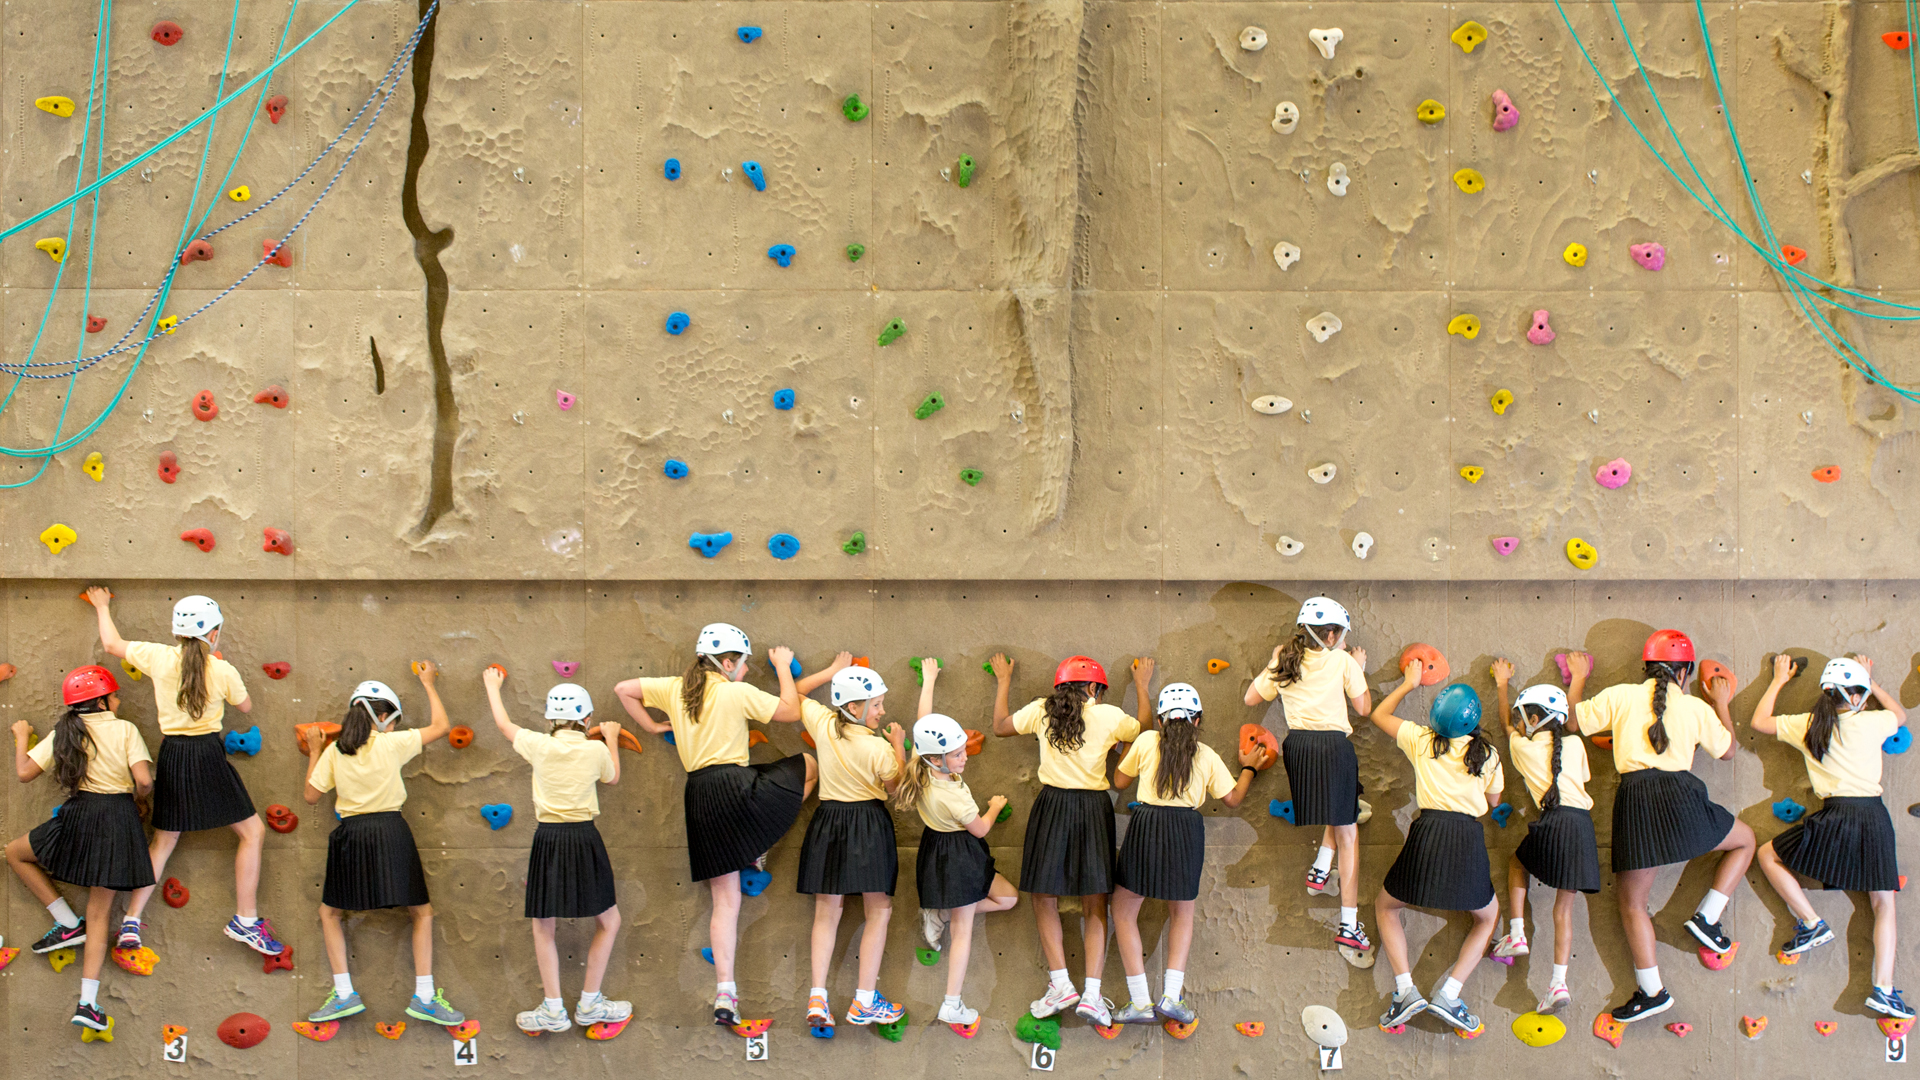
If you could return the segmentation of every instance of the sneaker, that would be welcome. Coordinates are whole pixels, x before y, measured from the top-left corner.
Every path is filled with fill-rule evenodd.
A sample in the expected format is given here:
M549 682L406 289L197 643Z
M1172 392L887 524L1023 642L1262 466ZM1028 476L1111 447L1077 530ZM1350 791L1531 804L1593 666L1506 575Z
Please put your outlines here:
M1686 923L1686 927L1699 942L1714 953L1724 954L1730 951L1734 943L1722 930L1720 923L1708 921L1697 911Z
M115 949L122 950L137 950L143 947L141 932L144 925L138 918L127 918L122 920L118 936L116 940Z
M574 1022L582 1026L590 1026L597 1023L618 1023L630 1019L633 1011L632 1005L629 1001L607 999L603 996L592 1004L578 1004L574 1013Z
M72 1018L71 1023L89 1028L95 1031L107 1031L109 1027L109 1022L105 1013L96 1006L82 1002L78 1004Z
M1669 991L1663 988L1657 995L1649 996L1637 988L1627 1003L1610 1011L1612 1018L1622 1023L1631 1023L1665 1011L1673 1006L1673 999Z
M876 991L871 1005L861 1005L856 997L845 1016L849 1023L857 1025L890 1024L900 1020L904 1014L904 1008L893 1003Z
M1030 1003L1030 1013L1037 1019L1043 1019L1075 1006L1079 1000L1079 993L1072 986L1058 987L1050 984L1044 996Z
M1883 991L1875 987L1867 998L1865 1003L1868 1008L1899 1019L1912 1019L1915 1015L1915 1011L1905 1003L1898 989Z
M227 937L248 946L263 955L278 956L284 952L286 946L274 938L269 919L260 918L250 927L242 924L237 914L226 926L224 932Z
M1428 1002L1416 989L1410 988L1406 991L1395 993L1390 1003L1390 1007L1380 1018L1379 1025L1382 1029L1393 1028L1404 1024L1410 1019L1427 1010Z
M519 1012L516 1017L516 1026L524 1032L533 1033L568 1031L574 1024L564 1009L550 1011L544 1003L534 1010Z
M810 996L808 1002L806 1020L809 1026L833 1027L835 1023L828 998L823 996Z
M764 873L766 870L767 860L770 853L763 852L753 860L750 868Z
M941 948L942 936L947 928L950 916L947 911L935 909L921 909L921 926L923 937L929 948L938 952Z
M1372 945L1360 922L1356 920L1352 925L1342 924L1338 929L1335 936L1335 944L1362 951L1371 951Z
M84 919L75 927L69 928L57 924L32 946L32 951L36 954L45 954L65 948L83 945L87 939L86 923Z
M1787 955L1797 955L1834 940L1835 935L1823 918L1810 928L1796 923L1794 932L1790 940L1781 946L1780 952Z
M1336 868L1330 867L1325 871L1309 866L1305 874L1306 889L1310 895L1324 895L1338 887L1333 884L1337 872Z
M1566 986L1550 986L1545 997L1538 1004L1536 1011L1543 1015L1550 1015L1559 1012L1570 1004L1570 992Z
M1515 938L1511 933L1500 936L1492 951L1492 956L1499 958L1510 958L1529 954L1529 946L1525 937Z
M1130 1002L1112 1015L1113 1023L1122 1025L1137 1024L1154 1024L1161 1021L1154 1005Z
M717 990L713 1005L713 1013L716 1026L732 1027L740 1024L737 994Z
M443 990L436 989L433 998L426 1000L414 995L405 1011L406 1015L425 1021L448 1027L460 1025L465 1019L464 1014L452 1008L445 998Z
M1193 1023L1198 1015L1184 998L1177 1000L1169 996L1163 995L1154 1009L1162 1017L1168 1020L1183 1024Z
M1427 1010L1455 1028L1470 1035L1479 1033L1484 1028L1481 1020L1469 1010L1463 1002L1456 998L1446 998L1437 992L1427 1006Z
M309 1015L308 1020L316 1023L337 1020L356 1015L364 1011L365 1007L359 994L355 992L343 996L336 990L330 990L327 998L321 1007Z
M943 1002L938 1012L937 1018L941 1023L954 1024L964 1027L969 1026L977 1022L979 1018L977 1010L967 1007L963 1002L957 1005L951 1005Z
M1111 1002L1104 998L1093 1000L1082 997L1074 1011L1093 1026L1110 1027L1114 1025Z
M1373 812L1372 806L1365 799L1357 799L1357 810L1356 825L1366 825L1371 819Z

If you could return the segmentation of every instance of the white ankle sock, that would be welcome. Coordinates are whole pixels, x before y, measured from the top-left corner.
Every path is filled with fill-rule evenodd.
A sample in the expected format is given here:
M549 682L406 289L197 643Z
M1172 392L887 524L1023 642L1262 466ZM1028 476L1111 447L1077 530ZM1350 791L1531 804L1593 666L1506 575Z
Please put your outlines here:
M1050 988L1066 991L1072 991L1072 983L1067 969L1049 970Z
M1097 1003L1100 999L1101 979L1090 977L1085 979L1085 987L1082 994L1082 1000Z
M1181 999L1184 988L1184 970L1168 969L1165 974L1164 981L1164 992L1167 997L1177 1001Z
M716 982L716 994L730 994L737 997L738 993L737 988L737 983L730 981Z
M1440 988L1439 993L1442 998L1449 1000L1458 1000L1464 985L1456 978L1450 976L1445 979Z
M810 990L810 996L814 997L818 997L824 1000L828 1000L829 996L827 988L823 987L812 987Z
M258 924L260 920L258 916L249 917L236 914L235 918L243 927L250 928Z
M1698 906L1697 913L1710 923L1719 923L1729 897L1713 889L1709 889Z
M99 980L82 978L81 983L81 1003L97 1008L97 996L100 984Z
M1148 977L1143 973L1139 975L1126 975L1126 980L1130 1001L1134 1006L1147 1007L1152 1005Z
M1550 987L1566 987L1567 965L1553 964L1550 982Z
M1635 978L1639 989L1648 996L1657 996L1664 988L1657 966L1644 969L1634 969Z
M1414 984L1411 973L1401 973L1395 975L1395 995L1397 996L1413 989Z
M964 1009L964 1003L960 995L945 995L943 998L943 1008L960 1009Z
M543 998L543 1008L550 1013L555 1012L564 1012L564 1001L560 998Z
M73 911L65 898L60 896L54 903L46 906L48 911L60 926L71 929L80 925L81 920Z
M1340 926L1351 927L1358 925L1357 906L1355 907L1340 907Z
M1516 917L1509 920L1509 936L1515 941L1522 941L1526 939L1524 917Z
M434 983L433 976L429 975L416 975L414 996L423 1001L429 1001L434 997L436 989Z
M857 1003L863 1007L873 1007L876 990L870 989L866 990L856 990L855 998Z
M579 1007L586 1008L595 1005L603 1000L603 994L599 992L587 992L583 991L579 999ZM556 1007L560 1007L560 999L551 999L556 1003Z
M335 973L332 977L335 991L339 996L344 997L352 995L354 991L350 973Z
M1335 849L1330 847L1322 846L1318 849L1313 865L1314 870L1324 872L1330 870L1335 854Z

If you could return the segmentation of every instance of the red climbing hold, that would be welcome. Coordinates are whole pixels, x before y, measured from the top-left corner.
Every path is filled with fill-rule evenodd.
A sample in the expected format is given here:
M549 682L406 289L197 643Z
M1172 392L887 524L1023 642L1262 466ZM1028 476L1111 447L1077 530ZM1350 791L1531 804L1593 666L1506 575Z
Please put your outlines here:
M274 680L280 680L286 678L291 669L289 662L281 661L262 663L262 671Z
M1782 245L1781 252L1788 263L1796 266L1805 261L1808 253L1803 249L1793 245Z
M294 951L292 945L284 945L281 954L264 954L263 973L270 974L277 970L294 970Z
M162 899L171 907L176 909L184 907L190 900L190 891L177 878L169 877L161 886Z
M96 333L104 329L107 325L107 318L99 316L88 316L86 329L88 333Z
M1839 481L1841 474L1841 467L1836 465L1829 465L1814 469L1811 474L1816 481L1829 484Z
M270 385L259 391L252 397L253 403L268 404L280 409L286 409L290 399L287 391L277 384Z
M1911 36L1909 32L1903 31L1895 31L1882 34L1882 40L1893 50L1904 50L1908 48L1911 42Z
M219 408L210 390L201 390L194 396L191 406L193 413L198 420L205 421L210 421L218 416Z
M238 1013L225 1019L216 1030L221 1041L237 1049L249 1049L257 1045L269 1035L271 1025L263 1018L253 1013Z
M205 528L197 528L185 531L180 534L180 539L194 544L204 552L211 552L217 544L211 531Z
M212 246L209 242L203 239L197 239L188 244L180 256L180 263L184 265L199 261L208 261L212 259L214 254Z
M170 47L179 43L184 38L184 31L177 23L170 21L162 21L154 24L150 32L151 38L160 45Z
M285 115L289 99L284 95L276 95L266 101L265 108L269 116L270 122L277 125Z
M157 473L164 483L173 484L177 480L180 470L175 453L169 450L160 453Z
M292 548L290 534L284 530L266 526L263 530L264 542L261 550L284 555L292 555Z
M293 266L291 251L286 246L270 239L263 240L263 259L269 264L282 267L289 267Z

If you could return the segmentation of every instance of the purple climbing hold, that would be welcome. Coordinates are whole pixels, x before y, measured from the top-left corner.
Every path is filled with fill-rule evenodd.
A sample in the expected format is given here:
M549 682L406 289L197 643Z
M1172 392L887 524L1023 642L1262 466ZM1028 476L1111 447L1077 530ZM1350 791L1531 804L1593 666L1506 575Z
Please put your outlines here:
M1601 466L1594 476L1598 484L1609 489L1617 489L1625 485L1631 478L1632 468L1626 460L1617 458Z
M1664 266L1666 252L1664 246L1656 242L1630 245L1630 253L1634 260L1649 271L1660 271Z
M1509 555L1516 550L1520 542L1519 538L1510 536L1493 538L1491 542L1495 551L1502 556Z
M1529 342L1535 345L1546 345L1555 340L1556 335L1549 323L1550 311L1543 309L1534 311L1532 324L1526 335Z
M1511 129L1519 124L1520 116L1519 111L1505 91L1496 89L1492 92L1491 98L1494 109L1492 125L1494 131L1503 132Z

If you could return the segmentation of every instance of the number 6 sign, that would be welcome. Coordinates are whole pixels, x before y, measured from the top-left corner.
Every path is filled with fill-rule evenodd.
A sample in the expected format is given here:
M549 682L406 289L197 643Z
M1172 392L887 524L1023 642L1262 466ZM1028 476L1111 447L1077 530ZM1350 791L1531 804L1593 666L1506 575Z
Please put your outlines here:
M1030 1070L1041 1071L1054 1071L1057 1052L1039 1043L1032 1043L1031 1047Z

